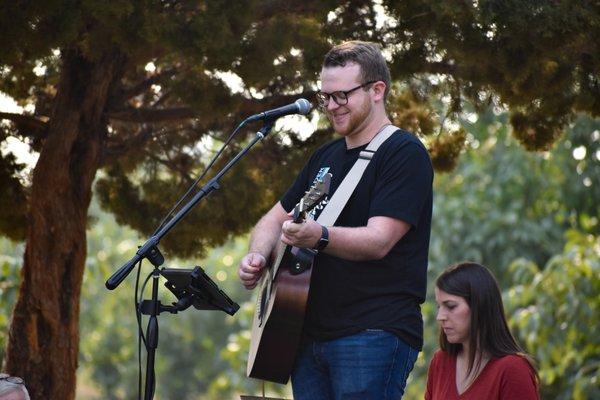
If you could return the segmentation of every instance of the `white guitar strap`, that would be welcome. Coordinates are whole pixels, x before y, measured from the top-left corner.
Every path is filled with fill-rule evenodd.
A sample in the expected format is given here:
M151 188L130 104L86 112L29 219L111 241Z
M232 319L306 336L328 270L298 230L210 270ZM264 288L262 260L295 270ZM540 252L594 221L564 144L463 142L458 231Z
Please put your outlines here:
M324 226L333 226L359 182L370 161L381 144L391 136L398 128L391 124L385 126L371 141L364 151L360 152L359 157L341 183L317 219L318 223Z

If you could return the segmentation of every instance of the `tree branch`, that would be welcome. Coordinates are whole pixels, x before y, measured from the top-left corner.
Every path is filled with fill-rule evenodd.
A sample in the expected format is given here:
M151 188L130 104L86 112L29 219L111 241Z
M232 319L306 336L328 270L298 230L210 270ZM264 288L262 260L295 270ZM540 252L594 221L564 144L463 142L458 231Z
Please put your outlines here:
M172 122L195 118L199 116L191 107L174 107L165 109L145 108L131 108L109 112L106 115L111 119L127 122L144 123ZM232 110L236 115L243 116L248 116L268 109L295 101L298 97L303 96L310 98L314 95L315 91L306 91L300 94L290 95L279 95L263 99L248 99L240 97L239 105L236 110Z
M38 139L43 137L47 124L47 122L41 119L37 118L33 116L20 114L16 113L10 113L0 112L0 120L8 120L13 122L17 128L20 134L27 137L38 138Z
M122 103L149 90L151 86L158 83L162 80L170 77L176 74L177 70L174 68L170 69L154 75L136 85L129 88L123 91L123 92L119 97L119 101L116 103Z
M168 151L167 154L167 159L161 158L150 152L144 151L148 158L158 163L163 165L176 174L180 175L180 176L184 182L189 185L194 182L194 180L187 171L183 168L177 163L168 157Z
M197 115L190 107L175 107L173 108L163 109L141 108L120 110L106 113L110 119L113 119L127 122L150 123L174 121L184 120L193 118Z
M455 74L457 70L456 66L451 64L447 62L430 62L425 65L426 70L431 73L447 75L451 75Z
M120 143L111 145L109 141L103 152L101 164L104 166L112 163L117 159L125 154L129 151L135 148L140 149L144 147L145 143L149 141L153 136L155 132L150 127L144 126L139 132L139 133L126 139L121 141Z

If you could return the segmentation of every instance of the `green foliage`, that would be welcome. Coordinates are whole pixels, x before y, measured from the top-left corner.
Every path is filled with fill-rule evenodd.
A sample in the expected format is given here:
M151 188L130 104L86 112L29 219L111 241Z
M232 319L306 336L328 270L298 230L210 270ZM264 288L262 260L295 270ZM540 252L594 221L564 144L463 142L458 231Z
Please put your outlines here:
M451 170L466 143L466 161L453 174L436 178L436 202L431 255L432 275L449 263L470 257L493 267L505 288L513 285L507 265L523 257L537 265L546 265L564 244L563 232L569 227L592 235L598 235L599 165L597 158L600 134L597 121L573 118L577 111L599 116L598 3L577 1L443 2L435 1L283 1L147 1L52 0L43 2L2 1L0 17L0 88L28 110L20 116L0 115L11 122L0 124L0 146L12 135L30 144L33 151L55 151L44 146L55 116L70 112L57 102L57 94L74 64L90 67L80 75L91 73L105 60L120 60L109 88L99 126L88 126L84 117L78 139L82 146L90 136L101 135L101 174L96 187L100 205L115 215L120 226L129 226L146 236L208 161L235 124L249 114L313 94L323 55L331 44L348 38L380 40L390 57L397 90L389 106L394 118L426 137L438 170ZM325 128L305 141L294 131L271 136L222 181L224 188L194 210L162 243L170 255L198 256L246 231L279 196L312 149L331 135ZM91 233L82 304L82 377L94 383L92 390L103 398L132 398L135 378L134 324L132 302L120 294L133 292L129 282L110 294L103 289L103 280L135 250L134 234L103 218ZM158 356L157 369L160 377L176 369L178 377L158 385L164 398L207 395L213 398L256 386L239 377L248 338L250 306L246 305L235 320L214 314L166 316L159 354L182 354L173 360ZM23 239L29 193L36 191L12 155L3 149L0 165L0 232L10 238ZM19 265L12 259L4 268L0 306L6 311L13 307ZM408 391L417 398L430 349L419 360ZM528 149L545 150L539 154L526 154L516 148L510 132ZM227 72L240 79L240 88L231 89L222 74ZM497 116L487 110L490 105L508 108L511 114ZM431 303L424 306L427 327L434 326ZM213 340L197 341L189 332L206 332ZM476 123L465 122L471 113L470 103L480 115ZM247 129L234 144L239 148L254 130ZM93 96L83 99L70 99L72 103L97 104ZM238 258L242 250L237 247L219 250ZM380 4L391 19L378 20ZM432 329L426 333L426 343L436 343ZM441 102L444 116L431 111ZM556 142L567 126L569 138ZM219 259L209 259L209 264L221 267ZM449 122L462 122L462 128Z
M406 399L421 399L424 391L429 360L438 346L438 332L433 287L435 279L446 266L462 260L477 260L492 269L504 290L507 313L520 343L539 361L543 398L554 399L559 392L565 399L577 392L580 399L595 398L593 377L598 374L597 342L589 328L598 318L598 273L589 279L598 263L598 217L597 206L600 202L598 183L600 175L596 153L600 144L599 121L581 117L569 129L564 138L549 152L541 154L526 153L508 134L507 116L490 111L471 115L468 121L463 121L469 145L461 163L453 173L436 176L434 186L434 210L431 243L428 299L422 307L425 328L423 353L419 356L407 388ZM574 157L574 148L586 148L585 157L579 160ZM556 360L568 353L571 359ZM564 331L559 328L564 321L567 327ZM570 337L576 330L579 336Z
M512 113L511 120L515 136L529 150L548 150L577 112L585 112L595 116L600 115L599 89L600 63L597 38L600 34L600 5L596 2L582 2L577 0L547 1L535 0L454 2L386 0L382 3L393 19L387 32L386 42L392 44L394 49L393 74L396 78L410 78L418 74L428 73L443 77L433 84L433 93L441 91L452 96L454 104L461 105L465 99L483 109L493 100L508 106Z
M233 318L222 312L191 309L175 315L164 313L159 316L159 343L156 355L157 396L161 398L194 399L229 398L235 393L258 393L258 382L244 377L247 347L236 345L234 338L245 334L254 307L248 300L251 293L245 290L237 280L236 267L247 246L245 238L229 242L226 247L215 249L201 262L172 260L172 254L165 254L167 260L166 267L187 269L199 264L233 300L242 304L242 308ZM103 284L113 271L134 253L136 244L140 241L133 231L119 226L114 219L94 206L92 213L97 219L88 236L88 257L81 306L81 336L78 398L101 399L137 399L137 328L133 304L134 272L115 291L107 291ZM175 301L175 297L163 287L161 278L159 298L165 305ZM149 265L144 265L142 278L151 271ZM147 300L150 296L150 283L143 295ZM145 332L147 321L145 316L141 326ZM142 369L145 374L145 358L142 359Z
M199 3L195 1L167 2L121 0L109 3L93 0L78 3L65 0L33 4L7 3L0 18L0 36L8 39L0 64L0 89L29 110L20 115L4 113L0 117L12 122L0 125L0 144L9 136L19 136L36 151L44 150L45 134L67 109L56 106L57 94L67 79L77 80L92 74L108 60L117 60L107 99L92 98L97 94L77 93L90 99L72 99L73 103L100 104L104 114L98 126L93 126L83 117L80 135L83 148L91 136L102 135L101 163L106 172L97 184L103 208L115 213L119 221L149 235L165 212L213 154L213 143L218 143L247 115L313 92L315 79L327 41L319 34L331 4L316 1L311 7L253 0L240 2L216 1ZM165 247L183 256L200 255L206 248L225 243L230 235L244 233L281 191L291 170L272 167L288 164L315 145L299 140L296 132L284 132L281 138L269 138L268 152L253 154L223 181L233 188L218 197L211 222L199 216L190 223L207 227L198 236L194 228L179 228L186 240L165 240ZM19 181L15 176L21 171L7 155L0 165L0 190L12 194L7 200L16 200L0 226L4 235L22 239L26 208L29 180ZM223 79L222 72L241 78L241 87L232 90ZM256 127L251 127L240 134L237 143L244 142ZM257 187L264 202L249 201L256 198ZM83 69L82 74L63 74L74 69ZM284 138L293 140L295 147L284 144Z
M557 2L534 1L451 3L433 1L312 1L295 4L282 1L138 1L54 0L41 4L4 1L0 22L0 37L5 38L0 65L0 90L30 109L23 120L12 116L0 129L7 135L18 136L40 152L53 114L62 71L76 61L85 61L91 71L104 59L123 60L111 83L101 126L87 127L94 132L105 132L102 163L106 173L98 186L103 208L117 214L118 220L148 235L174 197L153 195L153 191L185 186L198 171L198 159L205 163L212 153L201 145L211 138L222 139L244 115L287 102L299 95L310 96L314 91L323 56L331 43L349 39L379 40L390 57L394 78L401 82L389 108L396 121L422 135L430 136L429 145L437 170L448 171L455 167L464 142L464 131L447 126L463 117L465 99L480 110L492 103L509 107L515 135L529 149L548 149L560 136L576 111L598 115L598 59L594 37L598 36L598 4L568 0ZM270 153L250 156L245 169L232 178L243 194L262 183L250 166L260 162L269 170L269 181L281 185L290 175L273 167L285 160L307 153L312 147L290 131L281 135L295 144L287 147L285 140L273 140ZM207 247L224 243L227 229L233 234L246 231L251 224L237 221L255 220L275 197L266 196L245 218L235 218L223 226L212 225L198 238L164 244L181 255L200 254ZM8 158L1 168L0 188L26 200L29 182L15 180L17 171ZM23 238L21 227L27 211L15 208L0 229L12 238ZM223 200L221 213L238 216L247 209L235 206L232 198ZM430 103L442 98L449 99L445 117L431 111ZM240 79L240 87L232 90L221 73L228 73Z
M12 310L18 295L18 290L21 280L20 274L23 250L23 244L18 245L5 239L0 239L0 365L4 359Z
M506 268L513 259L526 258L542 265L564 245L563 233L568 227L598 233L597 205L600 200L599 186L592 183L600 174L595 158L600 138L590 133L600 128L600 122L584 118L578 119L564 140L558 143L552 152L533 154L520 150L509 136L505 114L497 116L489 109L486 113L472 116L478 120L473 123L462 121L467 132L470 149L465 155L465 162L453 173L436 177L435 204L432 237L440 239L432 244L431 255L436 268L465 259L477 260L493 268L501 282L510 282L510 276ZM572 156L574 142L586 149L586 159L578 160Z
M182 256L203 255L205 249L221 245L230 238L247 232L266 210L281 197L292 178L293 172L299 170L305 161L304 154L291 150L291 146L282 146L290 149L290 153L281 152L281 144L276 140L271 140L256 148L243 160L220 179L221 188L196 206L176 228L173 234L168 235L161 243L168 249ZM152 166L148 165L149 171L145 173L135 172L127 175L120 166L114 166L98 182L96 189L100 202L114 213L118 221L148 235L158 226L160 220L184 192L190 182L186 180L182 182L179 177L165 174L164 170L152 171ZM222 160L230 160L233 156L232 151L227 151ZM225 164L221 160L214 167L219 168ZM310 148L316 146L307 142L306 146ZM208 181L204 180L201 185Z
M515 277L515 285L505 293L507 311L511 316L511 327L525 345L532 353L538 364L542 390L542 398L583 400L599 398L600 394L600 339L593 333L593 327L597 326L600 313L600 305L597 297L600 292L600 237L571 230L566 233L567 243L563 252L551 258L542 270L534 264L521 259L514 261L508 269Z
M0 232L4 232L7 237L15 241L24 239L26 231L26 218L27 204L25 194L18 176L19 172L23 169L24 165L17 163L13 154L8 154L4 157L0 158L0 187L2 191L0 198Z

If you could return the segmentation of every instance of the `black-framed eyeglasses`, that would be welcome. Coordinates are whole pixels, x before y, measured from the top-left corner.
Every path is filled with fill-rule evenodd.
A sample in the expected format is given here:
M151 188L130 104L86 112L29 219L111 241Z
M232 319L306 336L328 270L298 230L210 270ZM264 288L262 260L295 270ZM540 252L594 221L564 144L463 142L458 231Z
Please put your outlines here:
M317 100L318 106L325 109L328 105L331 98L337 104L341 106L347 104L349 95L353 92L357 90L378 81L369 81L346 91L337 91L332 93L328 93L319 91L315 95Z
M23 385L24 384L24 380L22 378L14 376L2 376L1 378L0 376L0 381L6 381L15 384L19 384Z

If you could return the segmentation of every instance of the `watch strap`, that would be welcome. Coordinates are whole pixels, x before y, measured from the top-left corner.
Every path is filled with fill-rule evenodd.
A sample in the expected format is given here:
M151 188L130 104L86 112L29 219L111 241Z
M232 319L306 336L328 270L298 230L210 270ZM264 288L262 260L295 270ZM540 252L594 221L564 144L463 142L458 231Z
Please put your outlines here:
M321 251L326 248L326 247L329 243L329 233L327 228L323 225L321 225L322 230L322 234L315 248L316 250Z

